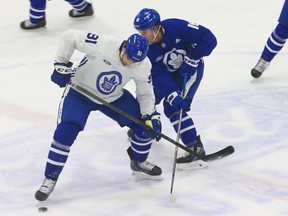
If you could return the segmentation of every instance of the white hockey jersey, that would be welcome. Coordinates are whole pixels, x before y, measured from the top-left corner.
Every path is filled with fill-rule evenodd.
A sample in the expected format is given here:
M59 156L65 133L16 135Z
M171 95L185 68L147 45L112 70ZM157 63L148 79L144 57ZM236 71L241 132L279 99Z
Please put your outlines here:
M63 33L59 43L55 60L58 62L68 63L75 49L86 54L84 58L80 63L71 82L84 88L108 102L113 102L122 96L124 87L126 83L133 79L136 85L136 96L139 103L142 115L151 114L155 111L155 98L152 85L151 76L151 64L148 58L145 58L141 63L137 63L126 66L123 65L120 59L120 47L123 41L110 36L98 36L97 34L75 30L68 30ZM89 98L95 102L100 103L92 98Z

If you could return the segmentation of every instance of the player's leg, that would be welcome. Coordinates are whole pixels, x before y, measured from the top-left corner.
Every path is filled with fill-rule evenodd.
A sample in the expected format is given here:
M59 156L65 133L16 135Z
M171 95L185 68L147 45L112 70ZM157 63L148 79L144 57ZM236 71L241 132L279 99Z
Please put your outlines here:
M268 69L270 63L277 54L278 54L285 44L288 37L288 27L283 26L279 23L271 34L267 41L263 51L260 58L255 66L251 71L251 75L255 78L259 78L263 73L266 69Z
M46 26L45 12L46 6L46 0L30 0L30 18L27 20L21 22L20 25L21 28L26 30L30 30L40 28Z
M284 4L281 11L278 21L280 24L288 28L288 1L285 0Z
M205 155L205 151L202 143L199 136L197 136L197 132L192 118L188 114L184 109L182 112L182 118L180 130L180 137L185 146L198 153L198 154ZM188 81L186 87L188 90L186 98L188 100L192 103L192 101L199 86L203 76L204 64L200 64L198 67L196 76L191 77ZM178 132L179 116L181 113L168 103L164 101L163 107L164 105L164 112L166 116L170 121L176 133ZM183 156L177 159L177 163L189 163L193 161L197 160L197 158L190 154L185 152Z
M133 172L147 178L154 179L162 179L162 172L161 168L152 163L148 162L147 160L151 147L153 134L149 132L147 132L145 128L140 126L126 117L104 106L99 110L114 120L122 127L126 126L130 128L132 132L130 139L131 145L127 151L131 161L130 166ZM121 98L111 103L111 104L124 111L130 115L140 120L141 120L141 116L139 104L132 94L126 90L124 90L124 93Z
M197 132L193 121L191 117L189 116L188 116L187 112L183 111L182 114L182 118L180 130L180 137L185 146L201 155L205 155L205 151L199 135L197 137ZM164 112L167 117L170 121L176 133L178 132L179 116L180 112L174 109L169 103L165 102L164 103ZM197 158L190 154L185 152L183 156L177 159L177 163L189 163L196 160Z
M161 180L162 178L162 171L160 167L148 161L147 162L148 155L150 151L152 143L152 134L147 132L147 131L138 125L134 123L127 125L130 129L131 127L132 133L130 139L131 145L127 150L127 152L130 158L130 168L132 169L133 173L139 176L142 176L146 178L151 179Z
M90 16L94 14L93 8L92 4L85 0L64 0L70 3L73 8L73 9L69 11L69 16L75 18L79 17Z
M74 90L67 87L64 93L60 103L58 117L58 122L57 127L55 131L48 155L45 171L45 178L39 190L35 193L35 198L40 201L46 200L50 194L53 190L58 179L64 167L69 155L71 147L77 137L78 133L84 129L88 116L91 111L93 106L90 100Z
M266 69L268 69L270 63L277 54L278 54L285 44L288 37L288 1L285 1L284 5L281 12L280 16L278 20L279 22L278 24L269 37L263 50L260 58L255 66L251 71L251 75L255 78L259 78L263 73Z

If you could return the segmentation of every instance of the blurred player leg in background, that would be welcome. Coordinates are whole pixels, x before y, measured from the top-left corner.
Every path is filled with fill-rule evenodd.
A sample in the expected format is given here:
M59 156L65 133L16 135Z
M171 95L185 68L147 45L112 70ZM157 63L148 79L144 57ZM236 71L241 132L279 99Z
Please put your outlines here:
M251 75L255 78L259 78L268 67L270 63L273 59L275 57L285 44L286 41L288 37L288 1L286 0L283 6L280 16L278 20L278 24L269 37L267 41L261 56L254 68L251 71Z
M21 28L27 30L31 30L40 28L46 26L45 12L46 6L46 0L30 0L30 18L27 20L21 22L20 25ZM75 18L79 17L90 16L94 14L92 4L85 0L64 0L67 1L73 8L73 9L69 11L69 16Z
M88 2L85 0L64 0L70 3L72 5L73 9L69 11L69 16L74 18L86 16L90 16L93 15L94 11L93 10L92 4Z

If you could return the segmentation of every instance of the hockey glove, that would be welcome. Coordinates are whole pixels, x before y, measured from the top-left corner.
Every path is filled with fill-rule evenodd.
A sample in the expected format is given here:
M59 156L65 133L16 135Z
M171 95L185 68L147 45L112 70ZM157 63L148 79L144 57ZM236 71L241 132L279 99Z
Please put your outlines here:
M160 113L156 112L152 113L154 114L148 115L144 115L142 118L146 125L152 128L153 138L155 138L157 142L161 139L160 132L161 134L162 129L162 125L160 119Z
M70 62L66 63L68 64L57 62L55 63L54 64L54 70L51 76L51 78L52 82L53 82L60 86L61 88L66 86L66 85L69 81L73 73L72 68L71 68L73 64L74 63Z
M178 70L178 73L181 77L185 75L183 74L187 74L187 79L188 79L192 76L194 75L197 70L198 65L200 61L200 59L194 59L187 56L185 56L183 61L181 65Z
M168 96L166 100L168 101L170 105L174 107L177 111L180 111L180 109L187 111L190 111L190 108L191 102L182 98L177 92L174 92L172 93Z

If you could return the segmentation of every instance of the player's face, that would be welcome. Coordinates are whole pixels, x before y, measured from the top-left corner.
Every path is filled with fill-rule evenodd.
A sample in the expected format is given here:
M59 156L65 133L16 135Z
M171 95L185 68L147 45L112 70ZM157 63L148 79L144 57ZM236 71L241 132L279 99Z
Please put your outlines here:
M151 28L140 31L138 31L140 35L144 37L148 40L149 44L156 43L162 41L162 32L160 30L160 26L158 25L156 25L152 27Z
M131 60L128 56L126 52L124 52L121 56L121 60L123 65L126 66L128 66L135 63L135 62Z
M139 34L147 39L150 45L154 40L154 36L155 37L153 32L152 29L144 29L146 30L139 31Z

